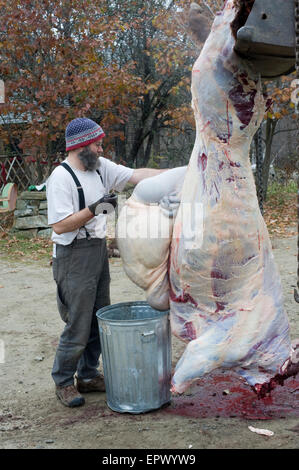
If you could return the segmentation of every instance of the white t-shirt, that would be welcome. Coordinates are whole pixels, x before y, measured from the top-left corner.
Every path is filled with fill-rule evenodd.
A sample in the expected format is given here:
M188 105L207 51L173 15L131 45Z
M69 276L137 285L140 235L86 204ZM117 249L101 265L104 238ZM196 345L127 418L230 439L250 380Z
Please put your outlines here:
M100 164L99 170L103 180L103 184L100 177L96 171L84 171L71 167L81 184L84 194L86 207L95 202L111 190L122 191L126 184L133 174L134 170L121 165L116 164L106 158L100 157ZM77 187L72 177L66 169L59 165L52 173L47 182L48 218L48 224L52 225L79 211L79 199ZM89 234L93 238L104 238L106 235L106 215L101 214L92 218L85 226ZM53 229L52 238L53 242L63 245L68 245L76 238L86 238L86 230L83 228L70 232L64 233L60 235L56 234ZM54 243L53 256L55 256L55 245ZM69 164L66 158L65 163Z

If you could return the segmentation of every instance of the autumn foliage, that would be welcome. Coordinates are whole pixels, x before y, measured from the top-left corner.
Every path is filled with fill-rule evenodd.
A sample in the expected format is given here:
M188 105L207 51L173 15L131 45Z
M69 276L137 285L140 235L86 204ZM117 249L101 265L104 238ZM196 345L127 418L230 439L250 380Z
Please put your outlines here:
M164 126L175 126L184 119L190 120L189 96L191 55L184 45L186 41L183 34L178 35L179 24L173 20L171 7L166 8L164 1L130 1L124 8L123 1L110 2L105 0L16 0L10 3L5 0L0 0L0 77L5 81L6 102L0 106L1 140L20 153L34 153L36 158L55 158L56 153L64 151L64 130L68 122L75 117L86 116L98 121L107 132L106 147L113 148L116 140L124 140L126 135L125 125L129 115L136 110L136 119L143 117L136 125L139 135L134 137L136 150ZM177 97L183 89L184 97L178 101ZM131 164L135 157L131 154Z
M1 117L4 124L9 124L11 117L22 119L23 124L22 133L19 126L3 126L1 134L3 140L3 129L6 129L6 141L12 140L11 130L19 139L19 148L26 150L35 147L38 153L51 153L64 150L61 135L64 131L66 123L74 117L88 115L101 120L103 127L110 127L112 123L122 119L133 104L136 91L139 87L139 80L130 72L131 63L120 68L113 62L106 67L104 63L105 57L103 52L109 48L113 49L115 38L120 27L119 20L115 15L107 17L105 13L105 2L96 2L88 0L41 0L16 0L10 3L0 0L0 52L1 56L0 73L5 82L6 92L6 103L1 108Z
M49 161L65 150L64 133L67 123L75 117L84 116L94 119L103 127L107 136L105 140L105 150L107 157L112 151L117 161L133 166L146 166L153 151L153 146L162 134L170 139L188 134L191 147L194 139L194 119L190 104L191 67L200 51L200 45L194 44L186 27L184 12L190 7L190 0L165 1L161 0L132 0L128 2L101 0L16 0L11 2L0 0L0 78L5 81L6 103L0 105L0 140L13 151ZM280 119L289 108L290 86L284 84L273 91L276 105L271 112L274 119ZM223 6L223 0L205 0L210 10L215 13ZM189 149L185 147L186 162L190 155Z

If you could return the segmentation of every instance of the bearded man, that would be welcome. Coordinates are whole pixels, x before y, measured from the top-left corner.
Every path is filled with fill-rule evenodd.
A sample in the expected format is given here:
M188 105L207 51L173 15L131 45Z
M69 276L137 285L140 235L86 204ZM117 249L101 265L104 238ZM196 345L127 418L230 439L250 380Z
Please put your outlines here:
M122 191L127 183L136 184L146 178L154 176L164 171L146 168L134 169L119 165L101 156L103 152L102 143L105 134L98 124L88 118L77 118L69 123L65 131L67 157L64 162L53 171L47 183L48 223L53 229L52 238L53 242L53 275L57 285L57 303L59 312L65 324L56 352L52 373L56 388L56 395L65 406L72 407L83 405L85 401L81 393L92 392L105 392L104 380L98 370L101 348L96 314L97 310L110 304L110 280L108 258L106 244L106 212L115 206L116 195L110 196L109 191Z

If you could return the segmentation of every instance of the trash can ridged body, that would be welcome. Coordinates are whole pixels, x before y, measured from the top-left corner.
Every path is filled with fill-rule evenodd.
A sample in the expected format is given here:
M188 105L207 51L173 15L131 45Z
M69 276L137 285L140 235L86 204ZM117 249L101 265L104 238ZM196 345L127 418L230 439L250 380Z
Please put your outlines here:
M170 401L171 397L170 387L171 377L171 335L169 317L169 311L162 312L151 308L146 302L141 301L115 304L101 309L97 312L101 344L107 402L109 408L115 411L133 413L142 413L159 408Z

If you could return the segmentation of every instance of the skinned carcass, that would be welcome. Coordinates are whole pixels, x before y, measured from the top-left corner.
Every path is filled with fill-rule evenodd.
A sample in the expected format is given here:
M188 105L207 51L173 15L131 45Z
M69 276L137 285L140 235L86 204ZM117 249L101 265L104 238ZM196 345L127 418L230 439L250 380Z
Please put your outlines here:
M173 177L165 193L178 195L181 202L175 218L169 218L156 200L143 199L142 186L138 185L121 214L118 223L118 243L125 270L130 278L146 291L148 301L154 308L167 309L169 305L172 332L188 344L176 367L172 380L172 391L182 393L193 381L217 368L232 369L248 382L259 395L263 396L279 383L298 370L296 351L291 345L288 319L284 308L280 278L273 256L267 228L259 209L249 158L250 143L262 120L268 101L262 92L261 79L251 68L249 63L234 53L235 39L231 26L236 18L238 5L255 3L228 0L223 10L217 15L208 38L192 70L192 102L196 123L196 139L187 170L179 178ZM150 236L149 227L155 227L156 236ZM166 181L170 170L161 176ZM158 185L152 177L153 188ZM130 227L130 234L124 227Z

